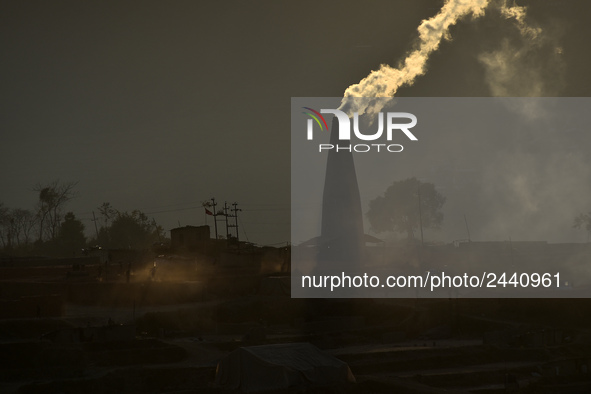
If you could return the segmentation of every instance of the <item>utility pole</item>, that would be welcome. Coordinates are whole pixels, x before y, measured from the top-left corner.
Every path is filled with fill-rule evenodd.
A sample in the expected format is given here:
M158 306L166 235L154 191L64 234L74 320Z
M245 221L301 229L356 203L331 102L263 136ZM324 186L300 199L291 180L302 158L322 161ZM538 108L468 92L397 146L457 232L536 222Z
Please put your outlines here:
M96 234L96 238L98 243L98 236L99 238L98 233L97 221L94 210L92 213L93 213L93 220L95 228Z
M215 198L211 198L213 210L214 225L215 231L215 238L217 241L218 237L217 220L217 215Z
M421 200L420 187L420 180L417 188L418 192L418 196L419 212L420 229L421 239L421 244L423 247L424 243L423 233L422 216Z
M465 223L468 237L468 241L471 242L471 238L468 225L467 219L465 213L464 215Z
M226 227L226 239L228 240L230 239L230 235L228 221L228 209L227 202L224 202L224 212Z
M234 208L230 210L233 212L232 218L233 216L235 220L235 224L232 226L230 227L235 227L236 231L236 238L239 246L239 236L238 217L238 212L243 210L237 208L238 203L236 202L235 201L232 205Z
M510 255L511 266L513 267L515 266L514 262L513 249L511 237L509 237Z

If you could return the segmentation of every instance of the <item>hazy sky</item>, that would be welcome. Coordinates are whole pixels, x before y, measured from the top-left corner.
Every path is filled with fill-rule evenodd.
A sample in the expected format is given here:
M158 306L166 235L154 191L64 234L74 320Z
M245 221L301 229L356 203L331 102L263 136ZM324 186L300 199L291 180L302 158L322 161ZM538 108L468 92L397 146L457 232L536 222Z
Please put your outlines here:
M46 2L4 2L0 16L0 46L2 53L0 84L2 141L0 145L1 185L0 201L10 207L33 208L36 198L33 186L55 180L78 181L78 197L67 207L83 220L90 234L92 211L106 200L119 210L142 209L168 230L179 225L204 224L202 201L215 196L219 201L240 202L243 229L251 242L271 244L289 241L290 187L290 97L335 97L383 63L395 65L412 46L420 21L437 13L443 2L438 0L358 1L240 1ZM591 3L585 0L517 1L528 6L528 21L544 30L545 39L538 49L524 50L513 27L493 12L478 20L461 22L451 30L452 41L444 42L429 62L427 75L419 78L413 87L400 89L398 96L473 96L508 95L591 96L588 43L591 27L586 18L591 12ZM511 55L510 67L502 67Z

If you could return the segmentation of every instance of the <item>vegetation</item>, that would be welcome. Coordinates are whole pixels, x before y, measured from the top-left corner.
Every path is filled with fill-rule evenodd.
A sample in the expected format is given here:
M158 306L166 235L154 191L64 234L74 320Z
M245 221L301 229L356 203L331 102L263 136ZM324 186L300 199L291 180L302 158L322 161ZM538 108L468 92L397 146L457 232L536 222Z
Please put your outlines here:
M67 203L78 194L74 190L78 182L66 182L55 181L45 185L37 184L33 190L39 195L34 210L18 208L9 208L0 202L0 247L3 253L10 255L38 255L68 257L80 255L83 249L90 245L108 248L118 248L142 250L149 249L155 244L165 241L164 229L138 209L130 213L118 211L107 202L103 203L98 209L101 225L95 237L87 241L84 225L73 212L64 213Z
M409 240L414 238L414 231L418 229L422 223L422 228L439 228L443 220L442 208L446 199L437 191L432 183L424 183L413 177L400 181L395 181L383 194L370 201L367 216L373 230L377 232L393 232L406 233Z
M108 207L107 211L99 209L103 218L103 223L105 223L98 232L98 237L92 240L90 244L96 244L105 247L119 249L135 249L139 250L151 248L152 245L162 242L165 238L165 233L163 228L156 223L154 219L150 220L142 211L135 210L130 213L126 212L119 212L112 208L109 203L103 203L102 207Z
M579 229L584 229L589 233L587 234L591 234L591 212L589 212L585 214L582 213L575 217L573 227Z

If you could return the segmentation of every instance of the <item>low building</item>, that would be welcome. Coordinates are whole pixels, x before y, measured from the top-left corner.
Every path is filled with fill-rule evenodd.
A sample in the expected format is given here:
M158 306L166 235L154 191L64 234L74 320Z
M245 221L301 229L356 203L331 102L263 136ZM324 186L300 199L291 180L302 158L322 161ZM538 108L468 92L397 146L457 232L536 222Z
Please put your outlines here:
M183 252L193 252L204 251L210 238L210 228L208 225L200 226L189 226L175 228L171 230L171 249L174 253Z

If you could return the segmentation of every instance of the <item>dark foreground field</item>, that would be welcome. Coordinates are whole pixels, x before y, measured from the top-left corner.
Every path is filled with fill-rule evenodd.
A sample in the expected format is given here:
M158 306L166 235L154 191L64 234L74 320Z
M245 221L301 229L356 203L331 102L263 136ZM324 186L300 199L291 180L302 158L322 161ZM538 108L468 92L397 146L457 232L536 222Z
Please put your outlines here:
M347 363L356 381L314 387L302 385L270 392L301 393L485 393L515 392L538 393L591 393L591 303L587 300L456 300L311 300L291 299L281 284L285 279L259 275L232 276L206 281L133 277L128 284L123 276L100 282L94 278L64 279L61 273L42 279L44 272L35 280L10 279L0 282L4 317L0 322L0 393L210 393L241 392L216 386L215 381L217 363L238 347L302 342L309 343Z

